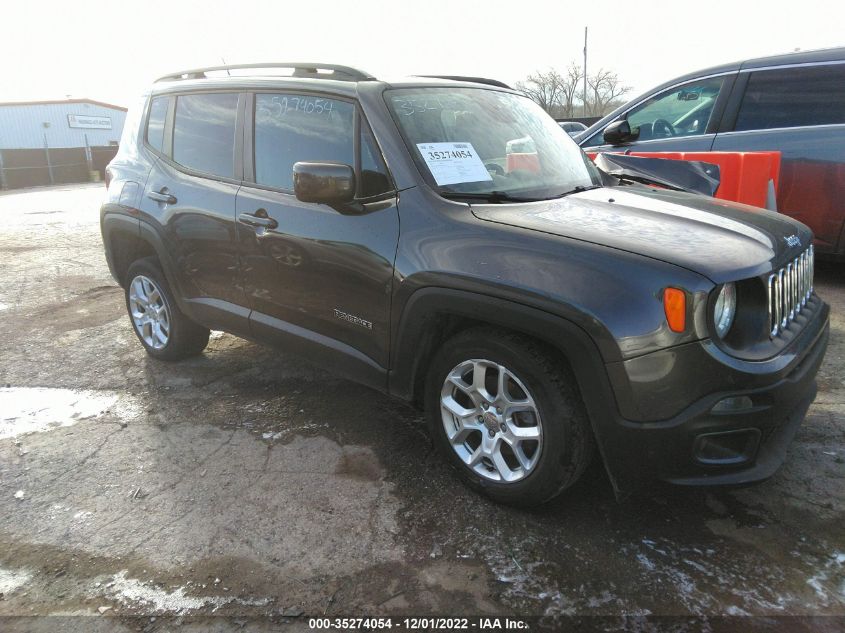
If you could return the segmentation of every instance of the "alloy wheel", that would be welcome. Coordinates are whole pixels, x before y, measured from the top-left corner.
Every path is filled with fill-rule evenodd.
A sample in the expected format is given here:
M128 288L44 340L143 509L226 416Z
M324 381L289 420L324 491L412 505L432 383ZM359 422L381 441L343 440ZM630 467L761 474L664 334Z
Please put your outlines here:
M527 388L515 374L504 366L490 360L474 359L462 362L450 371L443 384L440 401L443 426L450 445L463 463L475 473L491 481L510 483L518 481L529 475L537 465L542 450L543 436L542 423L537 405Z
M135 329L142 340L150 347L156 350L164 349L170 338L171 328L170 314L162 292L155 281L144 275L138 275L130 282L129 299L129 308Z

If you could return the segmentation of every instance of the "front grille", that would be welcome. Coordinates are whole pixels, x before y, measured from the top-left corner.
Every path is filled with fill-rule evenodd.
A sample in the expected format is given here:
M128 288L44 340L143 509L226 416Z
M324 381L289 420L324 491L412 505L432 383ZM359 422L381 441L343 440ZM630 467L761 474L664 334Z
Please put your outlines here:
M770 275L767 282L768 312L771 339L779 336L803 310L813 291L814 257L814 249L811 245L808 249L784 267Z

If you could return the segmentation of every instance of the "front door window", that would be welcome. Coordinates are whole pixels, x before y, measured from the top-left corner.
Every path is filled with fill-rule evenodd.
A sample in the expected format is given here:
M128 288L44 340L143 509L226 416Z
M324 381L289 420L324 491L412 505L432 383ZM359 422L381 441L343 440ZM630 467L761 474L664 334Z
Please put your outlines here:
M336 162L349 165L354 165L353 119L354 106L348 102L306 95L273 93L275 94L257 94L255 100L255 170L257 183L288 191L293 191L293 167L296 162L303 161Z
M705 132L724 81L723 76L692 82L672 88L649 99L628 112L627 119L631 128L639 127L639 141L703 135Z

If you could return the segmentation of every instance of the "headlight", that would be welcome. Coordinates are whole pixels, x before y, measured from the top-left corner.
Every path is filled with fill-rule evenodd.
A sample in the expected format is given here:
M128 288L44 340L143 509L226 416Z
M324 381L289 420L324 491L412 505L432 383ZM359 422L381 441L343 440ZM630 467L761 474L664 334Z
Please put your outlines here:
M716 301L714 308L714 322L717 334L720 338L724 338L733 323L736 312L736 288L734 283L727 283L722 286Z

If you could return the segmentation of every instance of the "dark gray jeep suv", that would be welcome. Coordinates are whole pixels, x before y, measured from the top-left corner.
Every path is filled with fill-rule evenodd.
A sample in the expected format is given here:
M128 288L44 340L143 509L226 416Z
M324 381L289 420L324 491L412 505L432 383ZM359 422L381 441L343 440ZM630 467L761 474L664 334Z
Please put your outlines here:
M150 356L171 361L202 352L213 328L295 352L354 380L425 407L434 443L472 486L503 502L533 504L548 500L576 481L597 449L618 491L655 479L687 485L744 483L767 478L777 469L815 394L815 377L828 343L828 306L814 294L812 234L803 224L777 213L613 178L598 171L562 129L534 103L492 80L418 77L388 83L348 67L309 64L272 64L187 71L160 79L131 113L117 156L109 167L108 195L100 216L109 269L123 287L133 329ZM291 77L278 76L278 68L292 68Z

